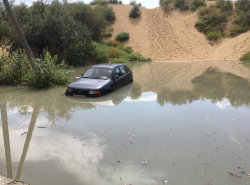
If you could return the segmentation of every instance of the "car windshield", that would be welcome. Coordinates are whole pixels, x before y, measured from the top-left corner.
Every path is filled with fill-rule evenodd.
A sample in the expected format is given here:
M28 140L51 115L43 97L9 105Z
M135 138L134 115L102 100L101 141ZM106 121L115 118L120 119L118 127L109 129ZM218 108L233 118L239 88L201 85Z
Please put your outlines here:
M112 70L113 69L107 68L98 68L92 67L94 68L90 68L83 76L83 78L91 78L95 79L93 78L100 79L109 79L111 78Z

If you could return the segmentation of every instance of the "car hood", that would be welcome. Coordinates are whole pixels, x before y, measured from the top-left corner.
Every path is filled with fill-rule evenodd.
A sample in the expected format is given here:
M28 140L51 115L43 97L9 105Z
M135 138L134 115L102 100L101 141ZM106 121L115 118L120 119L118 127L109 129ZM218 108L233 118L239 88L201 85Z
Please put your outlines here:
M84 89L93 90L102 88L104 86L110 82L110 80L96 79L82 78L72 83L68 86L69 88L78 89Z

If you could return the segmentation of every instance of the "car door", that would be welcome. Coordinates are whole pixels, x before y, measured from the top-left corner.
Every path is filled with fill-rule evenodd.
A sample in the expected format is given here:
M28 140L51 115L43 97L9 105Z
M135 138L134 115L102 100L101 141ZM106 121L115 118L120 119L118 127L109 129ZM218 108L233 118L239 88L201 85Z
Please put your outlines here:
M128 74L127 76L128 72L125 67L124 65L120 66L119 66L121 74L120 73L121 86L123 86L127 84L128 82Z
M115 90L119 88L121 85L121 79L120 78L121 74L119 66L117 67L115 67L113 73L112 77L113 83L111 86L111 90ZM114 79L114 76L117 75L119 76L119 79Z

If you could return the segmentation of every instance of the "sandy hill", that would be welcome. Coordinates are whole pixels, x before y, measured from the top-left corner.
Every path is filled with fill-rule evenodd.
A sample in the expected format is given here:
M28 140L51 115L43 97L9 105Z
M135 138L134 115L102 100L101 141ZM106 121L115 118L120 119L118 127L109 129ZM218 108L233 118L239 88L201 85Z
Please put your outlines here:
M125 42L125 45L130 46L136 51L142 52L141 53L146 56L150 56L155 61L161 61L168 60L175 61L182 60L211 59L239 59L241 55L250 50L250 31L234 38L228 38L222 39L212 46L211 46L202 33L198 32L194 26L198 18L197 12L193 12L189 11L183 12L176 10L166 13L159 7L154 9L150 9L142 8L142 17L134 19L128 17L129 12L132 7L131 5L112 5L113 8L116 14L116 22L112 25L113 29L113 37L109 39L113 40L118 33L123 32L130 32L130 37L129 41Z

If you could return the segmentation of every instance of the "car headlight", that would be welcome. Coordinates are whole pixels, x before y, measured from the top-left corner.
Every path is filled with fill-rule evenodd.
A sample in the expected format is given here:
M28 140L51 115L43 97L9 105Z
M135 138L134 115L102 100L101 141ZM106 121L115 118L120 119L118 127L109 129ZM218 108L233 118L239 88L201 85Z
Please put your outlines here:
M89 91L89 94L96 94L97 95L101 93L100 91Z
M71 92L72 92L72 89L71 88L67 88L66 91Z

